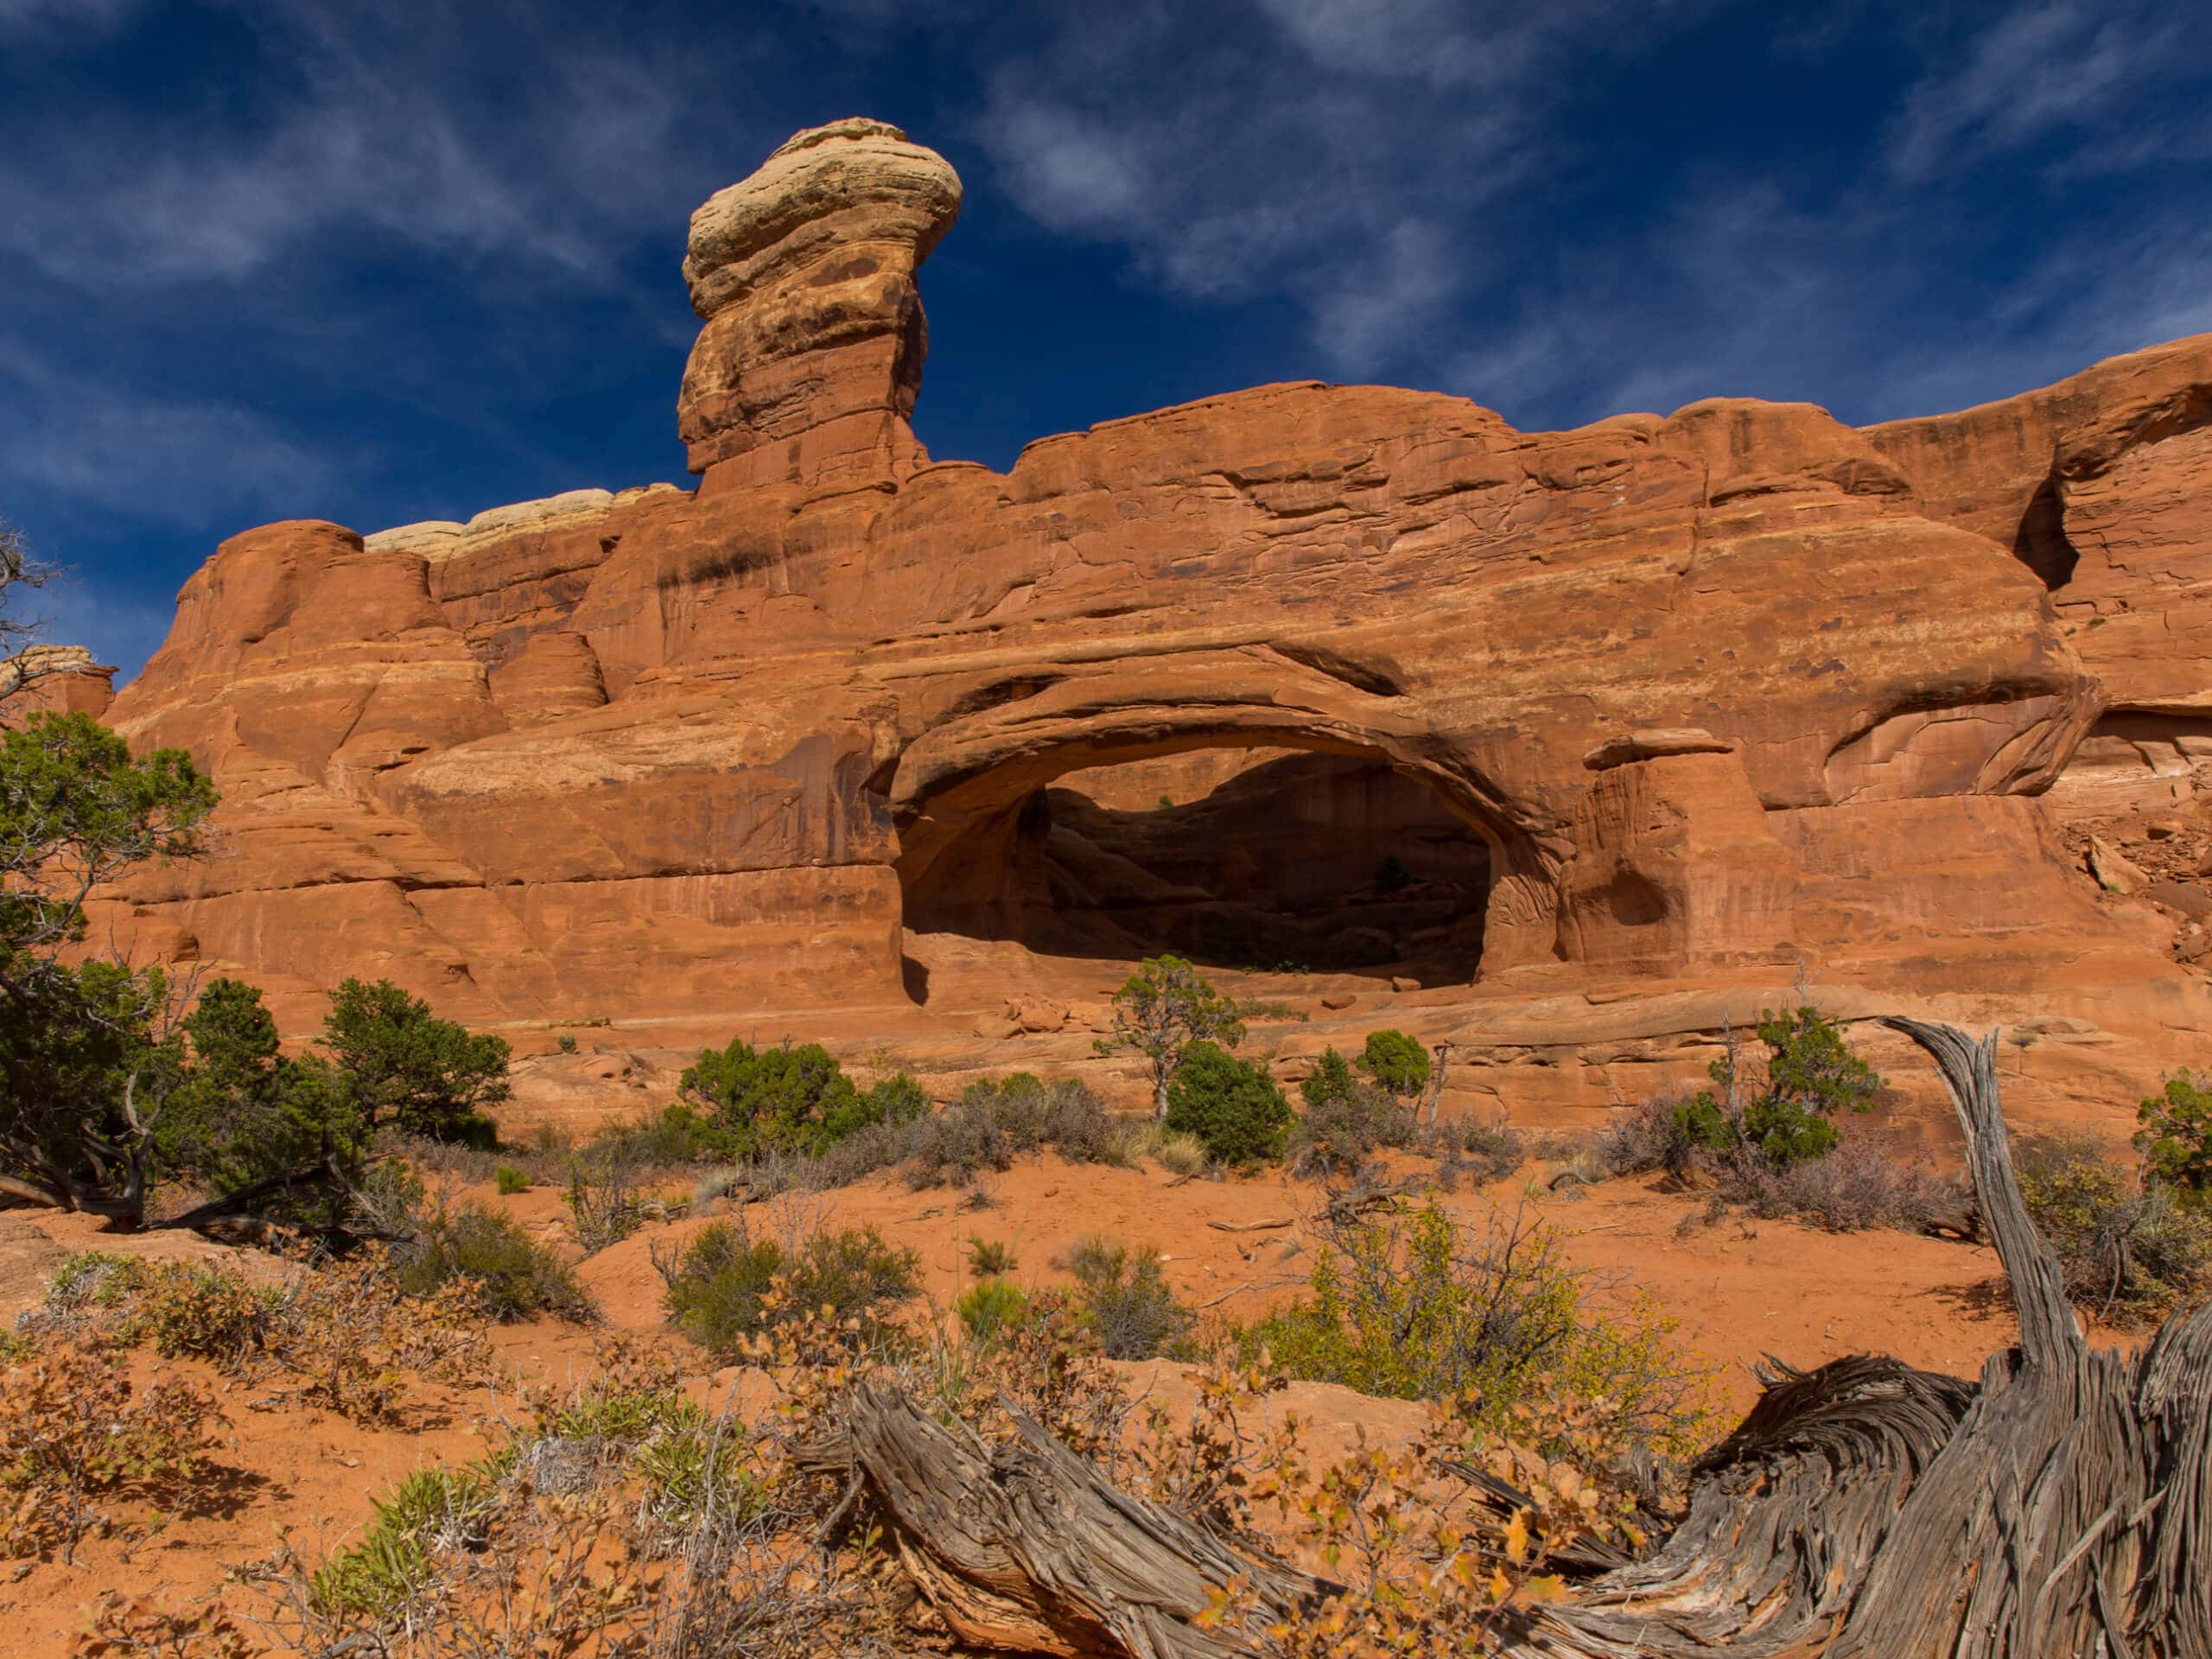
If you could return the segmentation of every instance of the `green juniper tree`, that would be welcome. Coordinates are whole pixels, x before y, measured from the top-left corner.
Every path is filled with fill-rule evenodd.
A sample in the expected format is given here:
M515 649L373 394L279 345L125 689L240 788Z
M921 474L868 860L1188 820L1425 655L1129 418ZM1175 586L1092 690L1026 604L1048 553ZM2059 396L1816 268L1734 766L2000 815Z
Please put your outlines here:
M134 760L124 741L82 713L34 713L0 739L0 1190L22 1199L94 1213L131 1225L141 1220L154 1167L154 1126L182 1064L172 984L164 975L109 959L72 960L86 938L86 903L94 890L138 863L199 855L216 792L181 750L162 749Z
M1427 1050L1414 1038L1395 1028L1370 1033L1356 1065L1373 1081L1401 1103L1418 1096L1431 1077L1431 1058Z
M1165 1122L1169 1111L1169 1085L1195 1044L1206 1043L1230 1049L1241 1043L1246 1032L1236 1001L1221 995L1186 960L1170 955L1144 960L1113 995L1114 1023L1110 1035L1096 1039L1094 1049L1102 1057L1125 1051L1141 1055L1152 1076L1155 1116Z
M483 1110L509 1099L509 1045L496 1035L471 1033L461 1025L435 1017L427 1003L386 979L370 983L349 976L334 992L320 1043L327 1049L357 1112L370 1132L387 1126L440 1140L489 1141L491 1127Z

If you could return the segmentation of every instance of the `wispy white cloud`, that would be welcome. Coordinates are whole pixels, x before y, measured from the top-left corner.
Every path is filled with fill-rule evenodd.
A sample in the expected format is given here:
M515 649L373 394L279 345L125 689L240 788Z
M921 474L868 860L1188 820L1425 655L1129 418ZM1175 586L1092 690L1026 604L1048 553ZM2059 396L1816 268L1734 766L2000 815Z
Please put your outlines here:
M514 88L494 103L454 80L465 45L428 12L378 28L316 0L271 0L248 11L286 92L245 118L222 104L69 111L16 134L18 154L36 154L41 164L0 171L0 244L58 280L92 291L158 289L185 281L246 281L296 248L330 234L505 266L510 282L554 280L605 287L638 237L665 234L689 208L701 159L689 152L708 132L678 127L692 72L665 60L510 34Z
M1909 92L1890 130L1889 166L1910 180L1966 168L1993 154L2018 149L2063 133L2080 134L2118 114L2130 114L2145 91L2205 61L2203 21L2181 22L2166 8L2120 0L2040 0L1999 13L1954 57L1933 65ZM2135 118L2124 135L2100 136L2094 147L2115 168L2202 139L2212 119L2200 103L2193 121L2185 115L2149 130Z
M1519 295L1501 312L1495 337L1458 353L1446 365L1443 383L1525 423L1535 410L1570 410L1580 421L1635 409L1665 413L1701 397L1730 394L1821 404L1854 423L1942 411L2046 385L2103 358L2212 328L2212 227L2160 224L2115 239L2102 232L2063 234L1993 285L1976 285L1967 313L1910 255L1925 226L1918 215L1868 198L1826 214L1794 209L1775 191L1717 182L1686 201L1645 242L1570 265L1566 280Z
M1097 118L1062 104L1033 100L1013 92L1001 92L984 126L1012 191L1034 217L1052 230L1113 235L1140 233L1150 214L1148 180L1153 168L1137 134L1117 130Z
M0 0L0 35L99 35L110 33L141 9L143 0Z
M327 512L340 488L346 459L296 434L266 414L222 398L181 398L80 375L40 359L17 341L0 345L0 499L44 498L64 505L72 517L95 512L105 518L195 530L276 518ZM47 555L67 561L66 550L48 548Z
M1713 15L1714 6L1572 0L1538 9L1466 0L1250 0L1250 13L1187 31L1172 10L1138 3L1007 57L977 130L1007 194L1046 228L1122 246L1138 278L1180 298L1227 302L1288 297L1304 310L1309 342L1336 374L1447 385L1543 423L1736 391L1893 413L1905 399L1993 396L2202 324L2204 268L2193 219L2129 213L2084 175L2212 158L2212 30L2190 31L2153 0L2036 0L1959 15L1842 0L1815 27L1773 31L1776 73L1885 65L1891 107L1826 148L1694 147L1687 162L1655 137L1647 190L1619 216L1581 220L1543 200L1592 156L1567 121L1570 91ZM1647 157L1629 135L1611 135L1612 165L1636 169Z
M1305 52L1313 67L1328 74L1350 74L1452 92L1480 89L1526 104L1543 101L1529 80L1562 45L1596 54L1690 21L1711 9L1698 0L1656 0L1634 7L1612 0L1557 0L1542 6L1496 3L1494 0L1256 0L1260 10Z
M1472 6L1449 0L1258 0L1250 16L1211 15L1197 23L1174 9L1140 4L1103 19L1090 14L999 63L975 129L1006 192L1044 226L1125 245L1142 276L1181 298L1224 302L1287 295L1306 312L1313 344L1338 374L1370 378L1433 354L1438 319L1486 278L1493 253L1480 232L1484 205L1541 169L1545 152L1528 139L1565 82L1541 72L1573 53L1616 52L1704 8L1580 0L1544 9Z
M1380 363L1417 349L1424 334L1433 340L1450 302L1456 296L1459 275L1449 238L1433 222L1409 218L1389 228L1364 254L1333 270L1327 285L1316 290L1311 303L1316 340L1332 361L1344 364Z

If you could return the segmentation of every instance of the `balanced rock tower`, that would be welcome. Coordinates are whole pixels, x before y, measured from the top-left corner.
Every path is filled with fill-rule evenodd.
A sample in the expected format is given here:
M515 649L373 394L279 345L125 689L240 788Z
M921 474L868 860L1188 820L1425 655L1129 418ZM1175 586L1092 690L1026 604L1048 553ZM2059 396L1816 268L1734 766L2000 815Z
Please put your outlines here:
M926 460L910 428L929 336L915 277L919 266L957 217L963 194L959 177L943 158L884 123L855 118L801 132L782 145L754 175L713 196L693 214L683 271L694 308L706 323L689 359L678 402L678 423L691 467L717 489L804 479L827 489L893 487Z

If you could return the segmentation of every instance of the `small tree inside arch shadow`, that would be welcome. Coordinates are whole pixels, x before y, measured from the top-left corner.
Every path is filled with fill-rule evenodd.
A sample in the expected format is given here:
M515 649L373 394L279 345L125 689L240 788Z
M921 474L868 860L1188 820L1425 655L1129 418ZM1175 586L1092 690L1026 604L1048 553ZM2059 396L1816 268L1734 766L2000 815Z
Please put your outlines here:
M1144 960L1113 995L1114 1023L1110 1034L1095 1040L1094 1050L1101 1058L1128 1051L1144 1058L1153 1081L1155 1119L1164 1119L1168 1110L1168 1086L1193 1044L1208 1041L1231 1049L1242 1042L1246 1032L1236 1001L1219 993L1189 962L1171 954Z

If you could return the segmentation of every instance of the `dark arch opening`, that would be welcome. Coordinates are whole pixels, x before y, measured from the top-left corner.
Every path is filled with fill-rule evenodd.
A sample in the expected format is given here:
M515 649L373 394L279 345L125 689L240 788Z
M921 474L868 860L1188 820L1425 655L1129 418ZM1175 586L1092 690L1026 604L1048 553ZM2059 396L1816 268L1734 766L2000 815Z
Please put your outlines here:
M1067 769L1007 804L971 819L918 869L902 861L906 925L916 931L1016 942L1039 954L1132 961L1169 950L1208 966L1252 970L1415 975L1427 982L1471 982L1480 963L1493 862L1490 842L1427 781L1397 770L1376 753L1226 743Z

